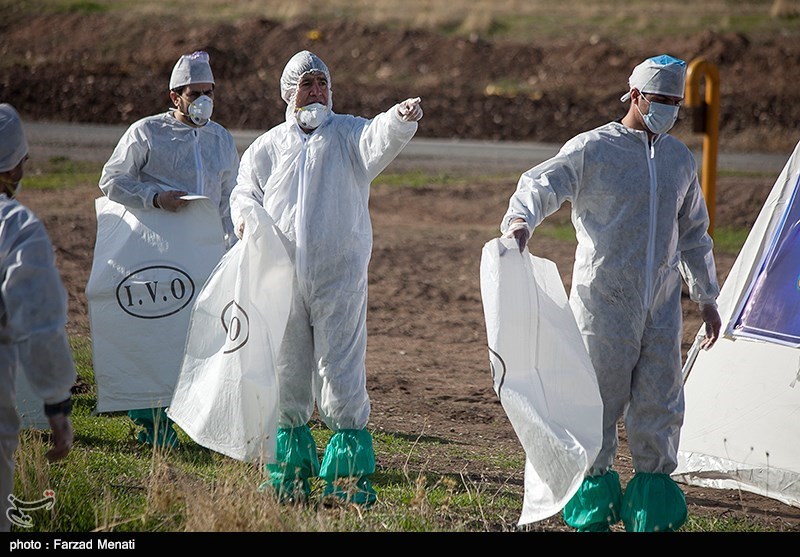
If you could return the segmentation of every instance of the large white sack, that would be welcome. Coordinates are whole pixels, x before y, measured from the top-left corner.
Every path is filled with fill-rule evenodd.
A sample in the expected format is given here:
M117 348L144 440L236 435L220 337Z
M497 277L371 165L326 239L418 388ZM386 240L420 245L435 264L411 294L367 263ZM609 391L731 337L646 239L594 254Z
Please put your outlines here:
M526 250L520 255L515 239L500 238L487 242L483 248L480 271L481 288L494 388L526 454L524 502L519 524L524 524L548 518L561 510L578 489L600 449L602 438L602 402L595 373L568 302L566 294L555 264L551 261L533 256Z
M182 361L192 306L197 294L225 251L223 231L217 208L207 197L195 198L177 213L144 209L131 209L103 197L96 199L97 233L93 264L86 291L88 301L98 412L167 406L171 399Z
M244 215L246 222L244 238L225 255L204 286L194 306L181 373L167 414L197 443L238 460L275 462L278 410L277 355L287 322L292 292L293 266L272 221L263 208L255 207Z

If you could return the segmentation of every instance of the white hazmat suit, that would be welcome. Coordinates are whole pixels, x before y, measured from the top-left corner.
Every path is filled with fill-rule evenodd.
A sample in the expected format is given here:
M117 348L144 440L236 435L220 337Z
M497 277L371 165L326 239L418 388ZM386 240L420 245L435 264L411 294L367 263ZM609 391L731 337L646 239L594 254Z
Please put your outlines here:
M165 205L165 198L180 195L174 192L187 192L189 198L204 196L218 211L223 233L223 249L228 249L237 241L230 216L230 195L235 185L239 161L235 141L229 131L212 120L214 79L207 53L199 51L180 57L173 69L169 84L172 100L176 107L164 113L143 118L131 125L124 133L102 171L99 187L108 199L130 209L174 209ZM145 427L139 439L146 443L177 445L177 437L163 408L130 409L129 414L134 423ZM176 330L171 349L182 352L186 339L187 330ZM211 86L210 91L187 93L196 97L186 108L183 104L185 90L202 86ZM153 363L151 367L158 370L160 362L158 354L147 354ZM198 275L201 285L213 268L213 262L203 276ZM125 345L124 331L115 342ZM175 369L172 381L176 380L179 369ZM159 256L154 248L154 259ZM178 203L191 203L185 199Z
M694 157L682 143L666 133L655 137L652 159L646 134L614 122L580 135L566 143L557 156L522 174L501 228L505 232L511 219L522 216L533 228L569 200L578 242L574 264L570 303L597 373L604 402L604 445L591 471L596 474L612 466L617 446L616 423L628 403L626 427L636 470L668 474L676 467L678 433L683 413L680 349L682 335L681 274L688 285L692 301L712 304L719 293L711 242L707 233L708 214L696 176Z
M520 217L531 230L568 201L578 242L569 301L594 367L603 401L603 445L587 476L602 476L611 469L618 447L617 424L623 415L635 472L660 476L666 483L677 464L677 449L684 412L680 350L682 335L681 276L685 280L692 300L701 305L714 304L719 290L708 227L709 217L697 177L695 158L684 144L666 133L649 136L647 132L614 121L570 139L555 156L522 174L500 227L504 234L513 228L512 221ZM676 89L671 95L682 97L683 63L669 57L666 65L679 67L677 82L674 74L660 81ZM660 57L659 63L649 75L656 75L663 65Z
M32 391L48 405L55 405L69 399L77 376L65 327L67 320L67 295L56 266L52 244L43 224L32 211L5 193L0 194L0 531L8 531L10 527L9 514L14 514L14 503L9 501L14 485L14 454L18 444L20 421L17 411L15 387L17 373L25 373ZM0 172L6 172L17 166L27 154L27 145L16 112L6 103L0 106Z
M0 517L0 530L7 519L8 495L12 493L14 470L14 455L18 442L20 423L16 408L15 389L16 373L24 372L33 392L47 404L55 404L70 398L72 389L77 377L65 328L67 316L67 296L54 260L52 245L42 222L28 209L18 202L0 194L0 304L0 404L2 419L0 426L0 474L2 513Z
M340 476L369 476L375 467L370 436L365 431L371 407L366 387L366 356L367 270L372 248L372 232L368 204L371 181L397 156L417 131L417 122L404 120L397 105L371 119L331 112L330 73L320 58L305 50L295 55L286 65L281 80L281 95L287 103L286 120L257 138L242 156L237 185L231 197L232 219L238 225L243 207L251 203L262 204L277 224L295 267L293 298L289 317L278 360L280 395L279 443L278 458L288 465L300 465L283 444L301 443L303 452L314 442L306 430L316 402L323 421L335 432L324 457L320 475L331 481ZM295 116L295 98L301 77L314 71L325 75L329 92L326 117L310 134L302 131ZM308 491L307 476L316 473L316 456L310 449L305 455L299 477ZM344 466L347 451L363 455L372 464ZM285 477L270 467L275 488L282 481L290 491L294 476L287 472Z

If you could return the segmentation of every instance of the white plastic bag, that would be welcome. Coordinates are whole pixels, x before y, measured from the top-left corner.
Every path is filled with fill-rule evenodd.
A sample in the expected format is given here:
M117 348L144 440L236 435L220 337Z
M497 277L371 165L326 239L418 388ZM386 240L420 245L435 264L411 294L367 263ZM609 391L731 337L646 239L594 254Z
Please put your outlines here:
M246 224L244 237L224 256L201 291L193 310L182 368L168 414L197 443L238 460L273 462L275 458L278 409L277 355L288 318L294 272L290 259L272 221L263 208L255 206L243 214Z
M217 207L207 198L197 198L176 213L147 209L131 209L100 196L96 201L97 233L93 263L86 291L89 306L94 372L97 385L97 412L106 412L166 406L170 402L181 365L192 306L200 289L225 252L224 234Z
M487 242L483 248L480 271L481 288L494 388L526 454L524 502L519 524L525 524L547 518L559 512L579 488L587 471L600 450L602 438L602 402L595 373L568 302L564 288L554 262L519 252L515 239L500 238Z

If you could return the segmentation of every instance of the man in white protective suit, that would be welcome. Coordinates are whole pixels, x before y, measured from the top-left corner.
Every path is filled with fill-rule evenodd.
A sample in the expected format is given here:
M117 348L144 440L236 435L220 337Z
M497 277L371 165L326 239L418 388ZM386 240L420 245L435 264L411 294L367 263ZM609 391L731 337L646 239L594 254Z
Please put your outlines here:
M143 118L130 126L120 139L112 155L103 168L99 186L108 199L130 208L177 213L191 202L184 197L189 194L207 197L217 207L225 238L225 248L230 248L237 240L230 217L230 194L235 184L239 161L234 139L228 130L210 119L213 114L215 82L207 52L197 51L180 57L172 71L169 83L169 95L173 107L166 112ZM139 434L139 441L150 445L177 446L177 438L175 430L163 407L132 409L128 413L134 423L144 428ZM164 338L163 342L174 342L177 347L184 347L187 330L175 330L173 339Z
M629 79L629 90L620 100L631 102L625 117L578 135L564 144L557 155L522 174L500 227L505 235L515 237L522 252L534 228L569 200L578 243L569 301L597 376L603 405L603 444L580 489L563 509L565 522L580 531L606 531L621 518L627 531L667 531L680 529L687 516L686 497L669 475L677 466L677 449L684 413L681 361L682 316L681 305L681 276L687 283L692 301L697 302L705 325L704 349L710 348L718 339L721 323L716 304L719 288L708 227L709 217L698 181L695 157L684 144L667 133L675 123L685 87L686 63L671 56L662 55L647 59L635 67ZM618 447L617 423L623 416L635 472L623 495L618 473L611 470Z
M310 493L309 478L318 474L327 483L323 494L369 507L377 498L369 479L376 467L371 435L366 429L371 406L366 387L366 353L367 271L373 245L368 203L371 182L396 157L415 134L422 111L419 98L409 99L370 119L332 112L331 74L322 60L310 51L300 51L285 65L280 82L281 96L287 104L285 121L258 137L243 155L236 186L231 198L232 217L240 237L243 229L242 210L249 204L263 205L280 230L295 267L292 304L277 363L280 398L276 464L266 465L269 478L260 488L274 490L281 500L304 500ZM308 423L316 403L322 420L334 431L320 465Z
M52 432L52 446L45 455L52 462L65 458L72 448L73 430L70 418L72 405L71 390L77 376L65 327L67 320L67 295L56 266L52 244L43 223L26 207L14 198L19 191L28 154L28 145L19 115L10 104L0 104L0 339L0 415L0 527L0 531L10 531L11 517L16 510L12 495L14 483L14 456L18 443L20 420L17 411L15 385L17 373L25 373L33 392L43 399L45 412Z

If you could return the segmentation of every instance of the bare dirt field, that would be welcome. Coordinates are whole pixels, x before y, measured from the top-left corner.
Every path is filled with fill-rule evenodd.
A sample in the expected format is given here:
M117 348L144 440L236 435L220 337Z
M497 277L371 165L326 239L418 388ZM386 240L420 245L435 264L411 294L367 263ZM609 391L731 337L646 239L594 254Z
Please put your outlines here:
M218 85L216 120L230 128L267 129L284 118L276 83L286 59L304 47L319 53L332 70L335 111L371 115L408 96L422 96L425 112L419 136L561 142L580 131L623 115L618 98L625 90L630 69L644 57L667 51L690 60L702 54L720 67L722 86L721 150L790 152L797 140L800 106L796 100L794 72L775 69L778 61L798 67L800 42L775 39L756 42L742 35L703 34L662 43L615 43L607 40L518 45L432 36L422 32L374 30L346 22L330 23L312 40L308 27L257 20L185 29L179 21L129 22L122 28L103 15L69 14L16 20L11 13L0 26L0 52L5 59L0 76L0 101L14 103L26 119L124 124L167 107L166 84L171 66L181 53L199 49L209 50ZM492 388L479 287L479 267L482 244L498 235L498 225L516 183L476 179L459 186L375 187L370 201L375 235L370 274L368 381L373 407L370 428L416 438L435 438L463 450L412 455L415 470L462 475L470 481L512 486L522 497L523 469L513 473L494 467L481 455L522 450ZM50 191L24 191L19 197L43 218L55 245L61 272L70 294L70 333L89 336L85 287L90 272L96 229L93 203L100 189L91 186ZM684 487L691 514L709 517L742 517L770 530L800 531L800 509L744 492ZM750 226L778 175L721 176L717 186L716 226ZM530 251L556 262L568 289L575 244L534 235ZM684 297L684 353L700 324L696 308ZM486 87L512 76L526 87L523 92L497 94ZM631 465L624 440L617 467L624 481L630 477ZM736 256L720 253L716 262L723 281ZM557 516L533 526L548 531L567 529ZM694 140L685 115L675 134ZM378 466L403 466L378 454Z

